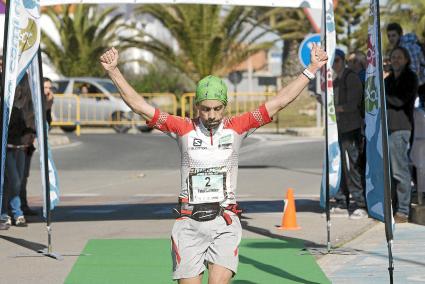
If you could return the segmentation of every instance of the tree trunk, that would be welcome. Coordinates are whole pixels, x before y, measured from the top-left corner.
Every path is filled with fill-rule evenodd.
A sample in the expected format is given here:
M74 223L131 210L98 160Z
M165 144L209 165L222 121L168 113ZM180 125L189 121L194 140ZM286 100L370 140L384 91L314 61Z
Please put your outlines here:
M291 77L297 75L303 70L303 66L300 64L298 56L299 41L295 40L285 40L285 43L283 48L282 57L282 76L285 77Z

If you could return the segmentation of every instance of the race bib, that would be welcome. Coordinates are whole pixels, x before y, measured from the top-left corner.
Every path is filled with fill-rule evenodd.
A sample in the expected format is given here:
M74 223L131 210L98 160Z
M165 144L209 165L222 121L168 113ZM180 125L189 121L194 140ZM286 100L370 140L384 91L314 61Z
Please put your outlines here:
M226 196L226 172L215 169L192 169L189 175L189 203L195 204L220 202L224 200Z

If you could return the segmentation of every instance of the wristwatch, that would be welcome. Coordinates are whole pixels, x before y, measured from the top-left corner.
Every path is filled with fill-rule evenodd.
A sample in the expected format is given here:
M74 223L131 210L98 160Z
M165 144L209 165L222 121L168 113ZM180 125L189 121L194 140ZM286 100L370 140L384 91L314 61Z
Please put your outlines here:
M308 69L304 69L302 73L304 75L310 80L313 80L315 78L315 74L311 73Z

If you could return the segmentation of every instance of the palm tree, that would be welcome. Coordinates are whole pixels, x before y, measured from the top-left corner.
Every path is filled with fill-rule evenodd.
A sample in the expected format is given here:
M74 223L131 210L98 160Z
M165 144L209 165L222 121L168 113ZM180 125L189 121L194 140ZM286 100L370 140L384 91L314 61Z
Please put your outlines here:
M312 32L312 27L302 9L298 8L274 8L272 9L264 8L259 19L263 21L267 18L271 27L271 28L278 32L278 33L284 41L282 56L282 76L293 76L301 71L302 67L299 63L298 54L299 45L306 35Z
M400 24L405 32L415 32L422 42L425 40L425 1L421 0L414 1L410 0L389 0L384 18L386 23L396 22Z
M252 22L253 9L246 7L234 7L224 10L221 6L211 5L156 5L144 5L137 8L135 13L142 14L149 14L158 20L170 33L172 38L164 42L143 31L139 31L136 37L125 39L129 46L134 46L151 52L159 59L163 61L169 66L177 70L195 82L207 75L212 74L223 76L229 73L233 67L242 62L254 53L272 47L272 42L256 42L268 31L256 29L257 23ZM172 48L172 39L177 43L178 48Z
M46 13L50 18L54 24L59 34L59 42L55 42L55 40L43 31L42 34L42 50L47 56L50 61L57 71L66 76L104 76L103 68L94 68L98 64L98 59L103 52L113 43L118 40L117 31L121 25L119 21L123 15L116 12L116 7L111 7L100 11L98 7L93 5L66 5L59 14L51 7L46 9Z
M364 50L366 48L367 36L368 14L366 14L367 6L361 4L362 0L339 0L337 6L335 10L335 21L337 37L337 42L338 44L346 46L348 53L350 53L358 49Z

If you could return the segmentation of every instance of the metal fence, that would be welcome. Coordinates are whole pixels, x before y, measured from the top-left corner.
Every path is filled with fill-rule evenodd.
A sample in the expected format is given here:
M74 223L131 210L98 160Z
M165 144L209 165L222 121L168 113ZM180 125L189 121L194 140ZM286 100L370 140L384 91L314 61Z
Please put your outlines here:
M56 94L53 106L52 114L53 118L52 126L58 126L67 131L76 131L76 135L80 135L82 126L102 126L111 127L116 131L120 133L127 132L130 128L145 125L145 119L139 115L133 113L118 95L91 94L69 95ZM174 115L186 116L192 118L196 115L194 105L194 93L189 93L183 94L180 98L180 109L178 109L177 97L173 94L169 93L142 93L141 95L152 105L159 108L164 111ZM230 93L227 109L227 115L236 115L253 110L276 94L277 93ZM278 115L273 120L276 125L278 131L279 125Z
M228 94L228 103L226 109L226 115L230 116L234 115L238 115L248 111L251 111L257 108L262 104L269 100L269 99L277 94L274 91L269 93L232 93ZM181 116L184 116L192 118L196 116L196 109L194 106L194 101L195 93L187 93L183 94L180 100L181 108ZM275 123L277 133L279 130L279 118L277 114L273 118L273 122Z
M76 135L80 135L81 126L106 126L111 127L118 132L126 132L132 127L143 125L145 124L145 119L139 115L135 114L131 110L118 95L91 94L67 95L56 94L53 106L52 113L53 119L52 126L58 126L67 131L76 131ZM152 105L172 114L176 115L178 106L176 96L170 93L142 93L141 95Z

